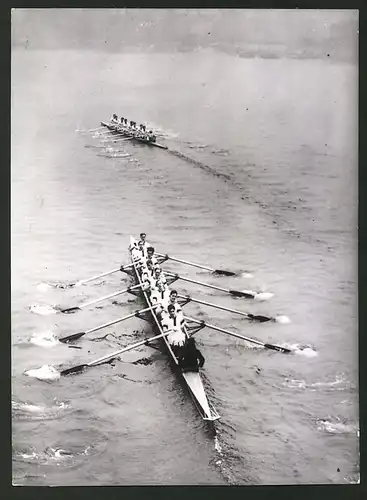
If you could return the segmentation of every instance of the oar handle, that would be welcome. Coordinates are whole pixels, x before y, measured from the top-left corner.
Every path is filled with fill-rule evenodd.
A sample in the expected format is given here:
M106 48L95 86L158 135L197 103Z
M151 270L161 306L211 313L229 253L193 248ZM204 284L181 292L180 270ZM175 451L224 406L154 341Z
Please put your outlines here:
M79 306L79 308L83 308L94 304L111 298L130 291L140 287L142 285L138 284L131 287L129 287L123 290L118 291L108 295L92 301L90 301Z
M86 366L93 366L123 353L136 348L145 344L163 337L169 335L169 332L165 332L163 333L150 338L145 339L136 343L121 349L110 354L97 359L87 364Z

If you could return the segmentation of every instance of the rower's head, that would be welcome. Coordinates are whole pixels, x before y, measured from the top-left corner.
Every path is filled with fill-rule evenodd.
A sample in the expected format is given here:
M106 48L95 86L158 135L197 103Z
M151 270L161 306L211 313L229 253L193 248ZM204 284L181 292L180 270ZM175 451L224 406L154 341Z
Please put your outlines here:
M153 268L153 263L151 259L147 259L146 262L147 268L150 270L154 269Z
M159 292L163 293L161 292L165 292L166 288L166 285L160 281L157 282L157 287L159 291Z
M148 257L150 258L154 255L154 251L155 251L154 247L148 247L147 250Z
M150 281L148 279L144 279L143 283L144 287L144 289L150 289Z
M140 237L141 241L145 242L146 238L146 233L140 233Z
M176 315L175 306L173 304L169 304L167 308L168 313L170 317L174 318Z
M156 278L161 277L162 270L161 269L158 264L154 267L155 273Z
M171 290L170 295L170 301L173 303L177 300L178 294L176 290Z

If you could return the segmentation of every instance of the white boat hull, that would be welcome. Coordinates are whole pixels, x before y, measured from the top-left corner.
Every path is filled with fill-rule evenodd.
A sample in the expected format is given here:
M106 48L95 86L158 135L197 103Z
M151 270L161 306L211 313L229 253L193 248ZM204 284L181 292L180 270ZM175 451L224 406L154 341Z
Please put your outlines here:
M184 373L179 366L178 361L172 350L167 338L163 336L163 339L174 363L185 381L196 405L203 419L207 421L214 421L221 418L213 406L209 403L201 377L199 372L188 372ZM154 322L161 334L163 332L161 325L153 308L151 312ZM143 295L149 307L151 305L149 298L146 292L143 290ZM134 264L133 266L136 278L141 284L140 276ZM133 247L136 240L131 235L130 240L130 248Z

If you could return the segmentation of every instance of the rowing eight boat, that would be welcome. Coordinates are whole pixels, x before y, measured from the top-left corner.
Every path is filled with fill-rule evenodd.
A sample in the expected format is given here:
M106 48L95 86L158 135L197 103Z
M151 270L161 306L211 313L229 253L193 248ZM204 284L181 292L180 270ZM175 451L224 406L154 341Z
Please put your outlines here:
M140 137L137 136L132 132L124 127L120 126L116 124L108 123L102 121L101 124L102 126L106 127L110 130L119 134L123 135L123 136L131 138L131 140L137 141L145 144L163 149L168 149L168 147L155 142L149 141Z
M163 337L163 341L165 342L167 349L174 364L188 388L193 400L199 411L203 419L207 421L214 421L221 418L213 406L209 401L206 394L202 379L199 372L183 372L173 351L167 337ZM147 304L150 309L151 316L153 320L154 325L161 335L163 331L160 320L159 320L146 291L141 287L142 293ZM140 275L130 253L131 260L133 267L136 280L142 285ZM131 236L130 239L130 249L134 248L137 243L135 239ZM189 338L189 334L186 327L183 327L187 338ZM142 315L142 319L146 319Z

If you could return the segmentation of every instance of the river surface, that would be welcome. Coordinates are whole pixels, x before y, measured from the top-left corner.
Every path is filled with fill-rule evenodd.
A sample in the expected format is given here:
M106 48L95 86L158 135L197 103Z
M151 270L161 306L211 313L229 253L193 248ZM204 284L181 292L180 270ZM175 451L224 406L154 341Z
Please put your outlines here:
M12 52L12 111L11 218L13 485L245 485L358 482L359 474L357 275L357 67L351 64L317 60L243 58L206 49L185 53L139 53L111 54L89 51L32 51L18 48ZM83 337L74 348L57 342L57 336L88 329L136 311L143 303L126 294L73 314L48 314L54 305L78 305L126 287L130 279L120 272L72 289L54 286L96 275L128 262L127 248L130 234L137 236L143 230L158 251L206 265L238 271L237 277L218 277L200 269L170 262L164 267L198 280L226 288L260 290L275 294L269 301L253 301L231 297L222 292L181 281L174 285L181 293L250 313L287 316L291 322L251 323L241 316L193 303L186 306L187 314L261 341L288 346L295 352L289 355L260 348L206 328L195 336L206 361L203 373L208 394L220 415L214 438L171 368L165 353L147 346L127 353L113 363L89 369L81 374L48 381L29 376L25 372L47 365L55 368L87 362L153 333L149 324L135 318ZM105 142L105 131L88 132L114 113L148 124L171 152L128 142ZM146 364L133 362L147 358Z

